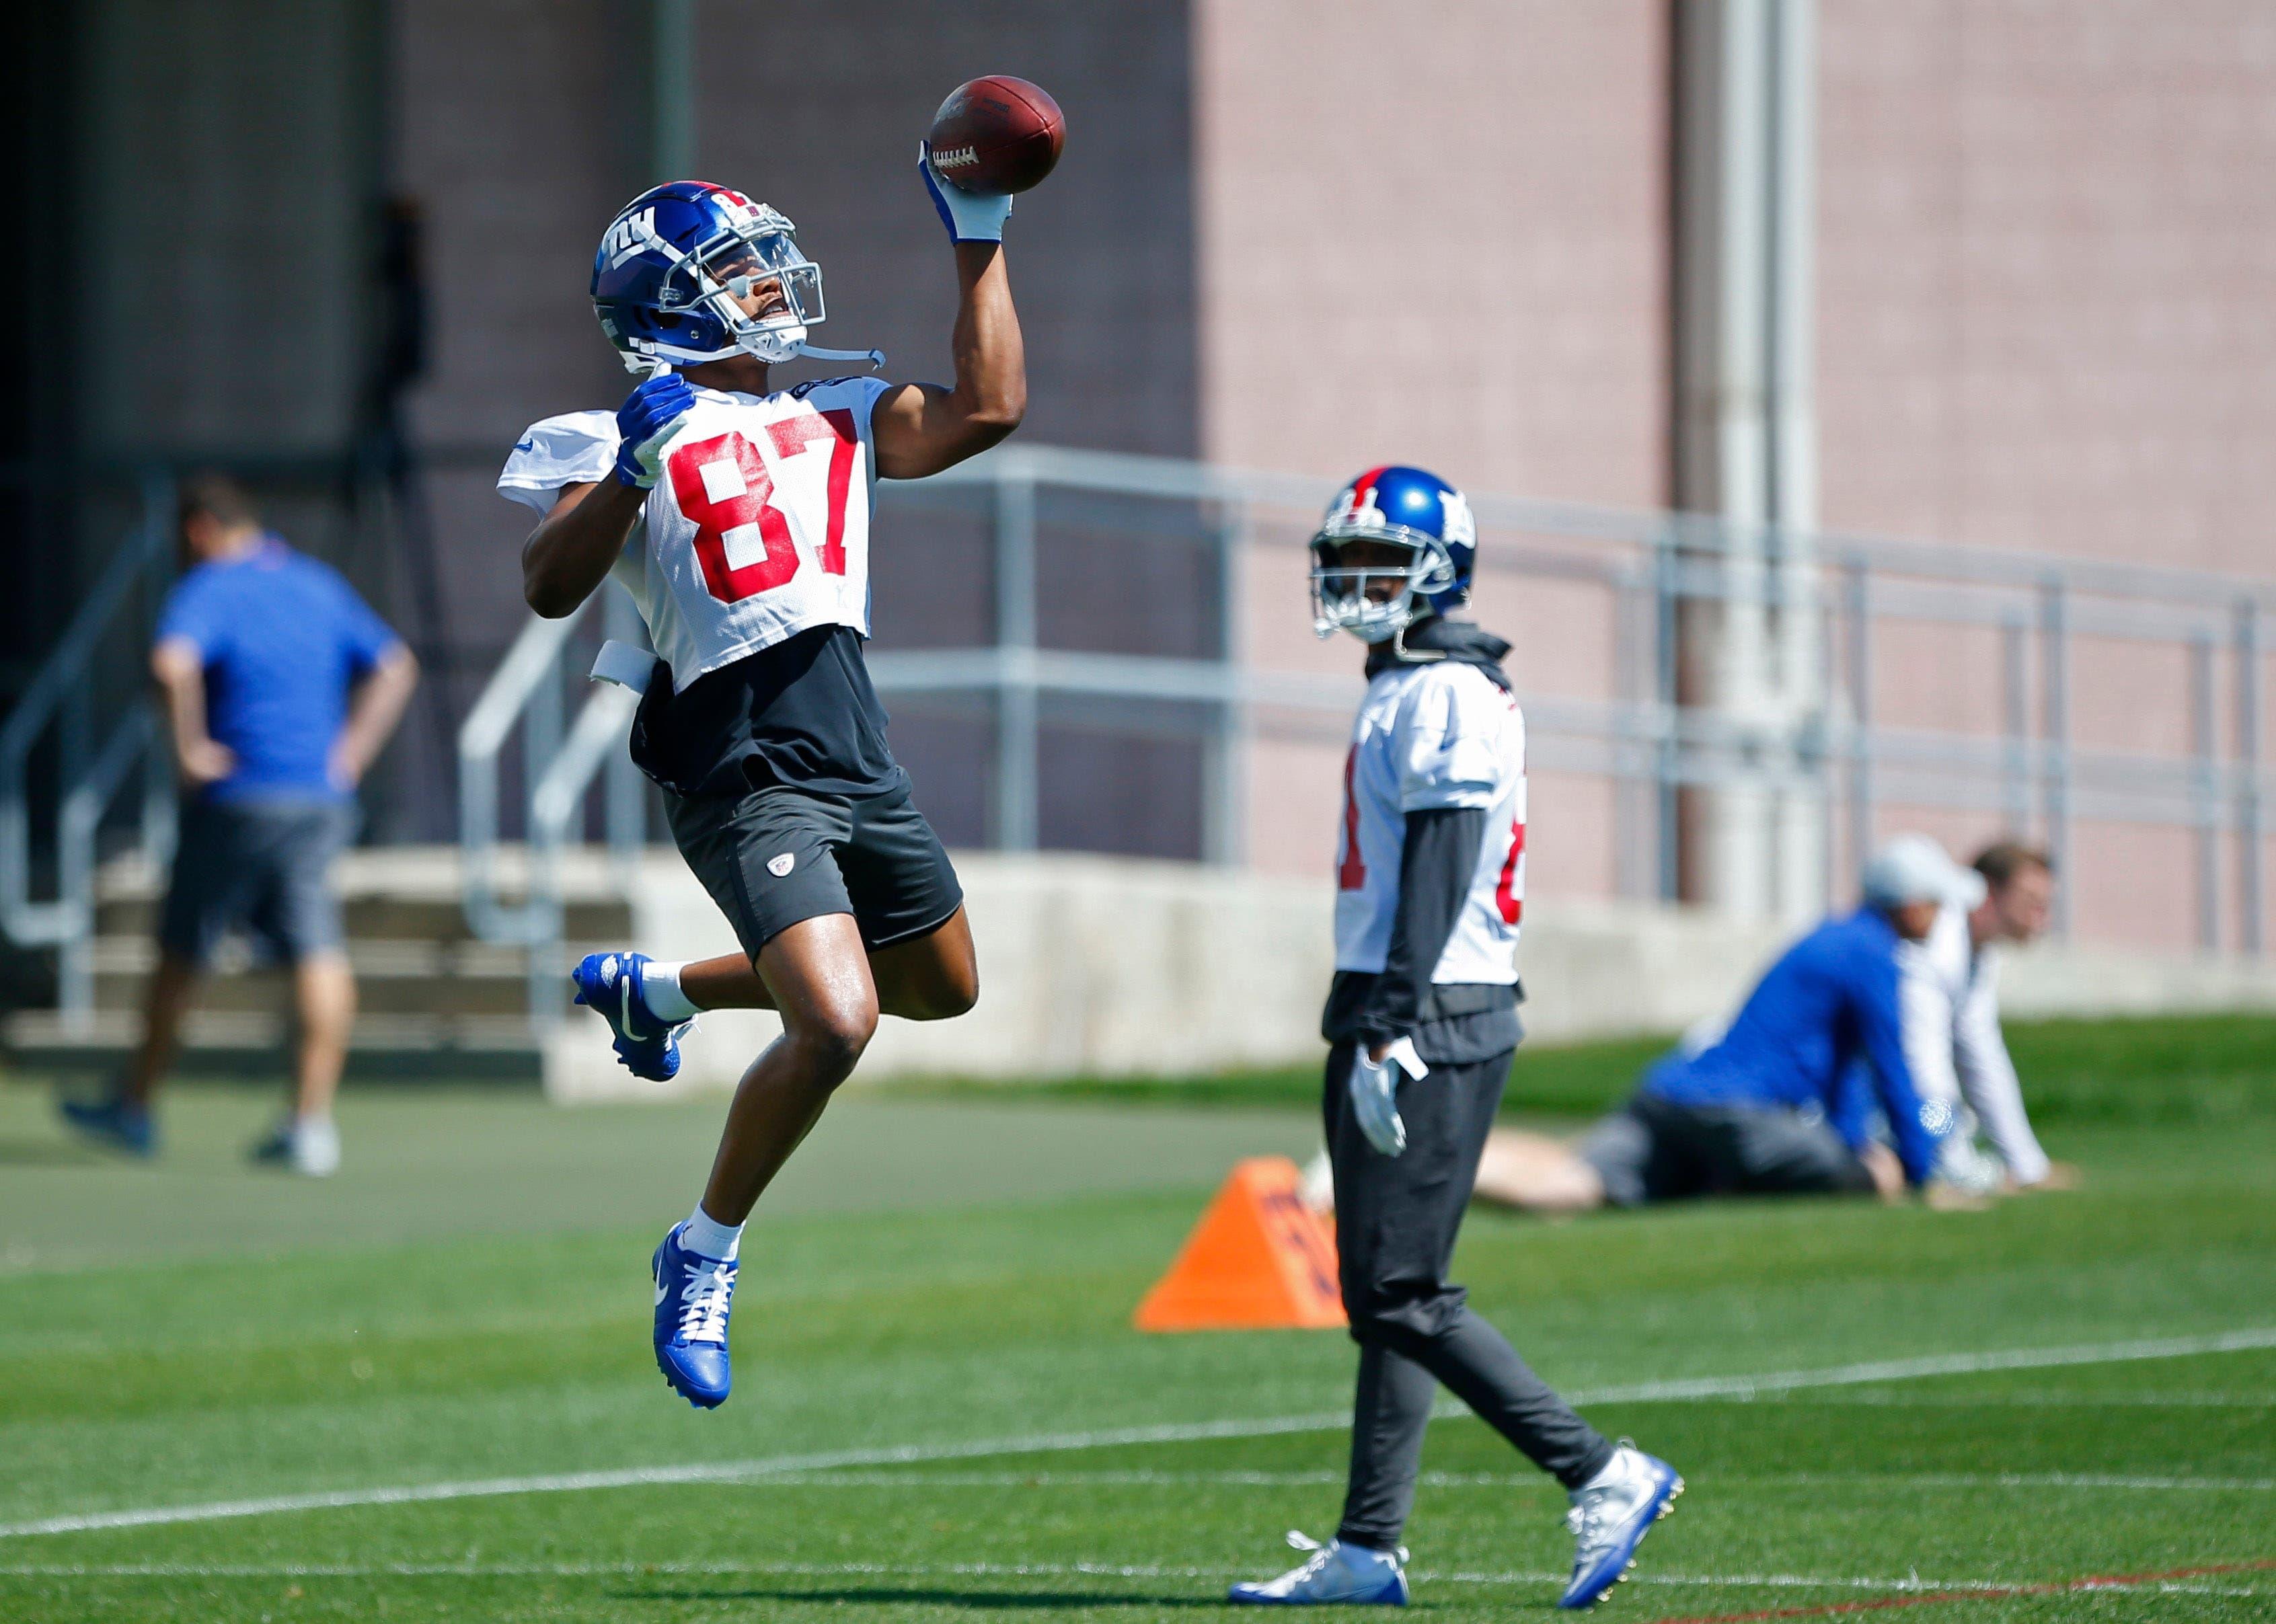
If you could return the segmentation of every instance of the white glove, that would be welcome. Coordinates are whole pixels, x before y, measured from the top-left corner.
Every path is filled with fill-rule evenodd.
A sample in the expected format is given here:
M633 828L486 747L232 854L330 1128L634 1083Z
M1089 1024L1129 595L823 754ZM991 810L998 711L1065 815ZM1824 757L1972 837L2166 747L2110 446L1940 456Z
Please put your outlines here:
M967 191L942 178L931 164L929 141L920 140L920 173L952 242L1002 240L1004 226L1014 202L1011 194L988 194Z
M1384 1155L1394 1157L1403 1152L1407 1142L1406 1130L1397 1110L1396 1096L1402 1072L1419 1080L1428 1070L1414 1050L1411 1039L1402 1038L1390 1047L1382 1061L1371 1059L1364 1042L1356 1047L1348 1086L1358 1125L1374 1150Z

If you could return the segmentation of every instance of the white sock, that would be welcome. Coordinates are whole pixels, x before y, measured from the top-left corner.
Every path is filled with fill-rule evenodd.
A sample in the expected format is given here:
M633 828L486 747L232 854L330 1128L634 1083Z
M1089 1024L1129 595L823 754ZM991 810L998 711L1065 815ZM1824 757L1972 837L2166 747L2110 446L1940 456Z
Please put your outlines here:
M701 1256L724 1262L736 1260L742 1225L728 1226L720 1224L709 1218L699 1203L681 1231L680 1242L683 1247Z
M664 963L651 960L641 972L641 994L651 1012L660 1020L672 1024L691 1019L701 1011L687 997L681 985L680 974L687 967L685 962Z
M1597 1475L1581 1487L1584 1490L1602 1488L1624 1480L1631 1475L1631 1458L1635 1452L1632 1446L1623 1443L1617 1446L1612 1455Z

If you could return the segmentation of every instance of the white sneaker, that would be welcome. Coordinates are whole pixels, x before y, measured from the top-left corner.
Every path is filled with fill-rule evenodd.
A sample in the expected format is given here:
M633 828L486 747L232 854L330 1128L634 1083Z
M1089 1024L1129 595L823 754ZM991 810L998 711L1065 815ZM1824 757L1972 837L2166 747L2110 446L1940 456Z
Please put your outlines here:
M285 1167L302 1176L324 1177L336 1173L341 1163L341 1146L337 1127L330 1118L312 1119L292 1117L279 1123L269 1136L255 1145L251 1153L254 1160L265 1165Z
M330 1117L319 1119L296 1119L291 1129L291 1163L294 1172L306 1176L326 1177L337 1172L341 1162L341 1144L337 1127Z
M1672 1466L1643 1453L1623 1438L1612 1459L1594 1479L1572 1493L1567 1522L1576 1541L1573 1577L1559 1605L1567 1609L1587 1609L1606 1596L1634 1566L1635 1552L1658 1519L1667 1514L1685 1484Z
M1408 1555L1404 1547L1386 1552L1333 1540L1323 1545L1294 1529L1286 1536L1290 1546L1313 1553L1304 1564L1271 1581L1241 1582L1232 1587L1228 1599L1236 1605L1407 1605L1409 1592L1403 1567Z

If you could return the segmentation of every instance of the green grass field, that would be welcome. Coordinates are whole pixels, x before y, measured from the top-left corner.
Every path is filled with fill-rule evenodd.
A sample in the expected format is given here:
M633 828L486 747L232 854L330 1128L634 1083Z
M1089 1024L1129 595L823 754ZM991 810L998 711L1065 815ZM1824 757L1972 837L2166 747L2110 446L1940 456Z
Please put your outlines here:
M155 1168L87 1160L49 1126L43 1093L0 1086L0 1620L518 1620L1180 1618L1218 1605L1227 1582L1287 1566L1282 1530L1333 1531L1353 1353L1332 1332L1140 1337L1127 1318L1235 1155L1305 1151L1314 1131L1302 1112L847 1098L825 1123L746 1240L732 1403L700 1416L667 1393L649 1355L647 1252L687 1203L708 1151L717 1104L567 1112L497 1097L365 1093L344 1112L351 1164L330 1187L257 1178L234 1159L263 1102L222 1089L173 1102L171 1157ZM2056 1112L2049 1148L2086 1167L2090 1188L1966 1215L1825 1203L1701 1207L1551 1225L1476 1214L1458 1264L1477 1304L1597 1421L1679 1463L1691 1489L1605 1615L1641 1621L1905 1612L1953 1620L2276 1618L2276 1128L2242 1064L2211 1070L2206 1109ZM1410 1543L1417 1605L1454 1620L1546 1612L1567 1560L1559 1494L1472 1419L1451 1414L1434 1426Z

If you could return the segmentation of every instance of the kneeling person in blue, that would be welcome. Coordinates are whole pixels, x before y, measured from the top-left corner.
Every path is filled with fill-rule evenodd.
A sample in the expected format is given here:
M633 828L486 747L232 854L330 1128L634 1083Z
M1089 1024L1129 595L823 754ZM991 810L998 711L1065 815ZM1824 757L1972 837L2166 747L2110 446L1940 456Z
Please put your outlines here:
M1976 1197L1939 1180L1942 1155L1959 1119L1952 1101L1920 1087L1921 1059L1908 1042L1906 1005L1934 998L1922 981L1923 945L1944 909L1969 907L1983 895L1981 879L1954 863L1931 840L1906 836L1878 852L1863 874L1863 906L1804 935L1767 970L1727 1028L1709 1040L1693 1040L1653 1065L1630 1102L1573 1145L1509 1129L1495 1132L1476 1187L1480 1199L1542 1212L1566 1212L1716 1195L1876 1195L1893 1200L1915 1187L1938 1203L1969 1203ZM1871 1132L1876 1104L1891 1142L1884 1146Z
M1637 1545L1683 1486L1667 1463L1602 1437L1536 1374L1445 1277L1471 1187L1520 1036L1515 953L1523 891L1525 797L1523 718L1499 663L1508 644L1447 614L1468 600L1475 528L1461 492L1421 469L1385 466L1363 474L1336 497L1313 544L1316 631L1347 630L1368 644L1367 686L1346 767L1346 805L1337 865L1336 970L1322 1025L1330 1044L1323 1106L1334 1175L1341 1294L1360 1356L1348 1488L1339 1532L1302 1564L1272 1580L1234 1586L1230 1599L1245 1604L1405 1603L1403 1534L1433 1400L1441 1384L1570 1491L1576 1559L1561 1605L1585 1608L1606 1595L1631 1566Z

